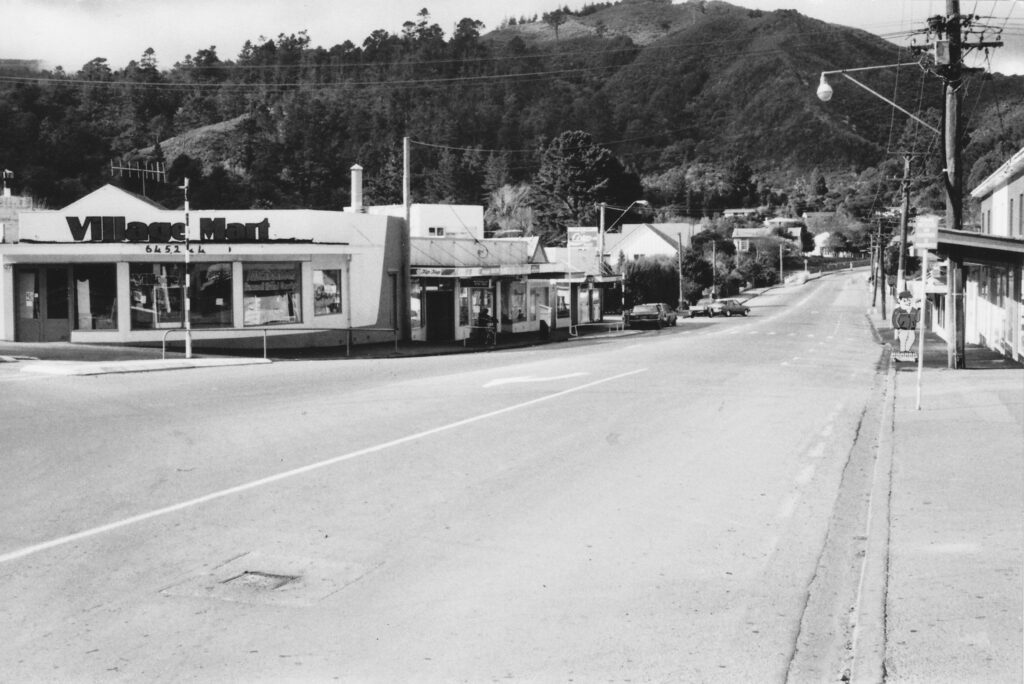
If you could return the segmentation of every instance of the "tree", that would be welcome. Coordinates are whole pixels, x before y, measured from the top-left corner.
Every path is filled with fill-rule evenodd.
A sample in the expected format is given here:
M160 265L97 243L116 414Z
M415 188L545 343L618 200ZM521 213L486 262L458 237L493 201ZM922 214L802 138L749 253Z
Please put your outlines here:
M556 42L559 40L559 27L567 21L567 16L565 10L559 9L551 12L543 14L543 21L547 24L552 27L555 32Z
M641 196L640 179L634 174L628 173L610 151L594 143L590 134L580 131L568 131L558 136L544 151L540 168L534 180L535 206L546 244L565 244L566 226L593 224L597 217L599 203L603 201L613 204L628 204Z
M534 214L533 209L530 205L530 187L524 184L515 186L505 185L491 192L484 218L487 224L492 227L493 232L526 236L532 235Z
M678 302L678 293L679 273L675 258L665 255L658 255L650 257L642 257L626 264L624 279L627 295L633 304L643 302Z
M700 299L704 290L713 284L713 274L711 265L700 252L692 248L683 249L680 257L681 265L681 271L684 287L684 298L691 304Z

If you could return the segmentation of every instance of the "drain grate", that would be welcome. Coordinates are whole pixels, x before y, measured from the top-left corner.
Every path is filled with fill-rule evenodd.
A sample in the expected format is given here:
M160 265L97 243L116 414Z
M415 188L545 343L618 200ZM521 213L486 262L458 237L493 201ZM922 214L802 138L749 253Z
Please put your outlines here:
M240 574L223 581L222 583L231 587L245 589L253 591L272 591L298 579L298 576L275 574L256 571L246 571Z

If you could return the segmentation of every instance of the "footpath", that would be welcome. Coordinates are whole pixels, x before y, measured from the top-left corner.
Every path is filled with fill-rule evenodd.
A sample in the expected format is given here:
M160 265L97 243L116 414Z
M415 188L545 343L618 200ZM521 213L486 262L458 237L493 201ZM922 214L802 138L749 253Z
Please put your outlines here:
M1024 681L1024 579L1024 368L985 348L967 345L965 369L948 370L946 342L930 332L925 337L918 409L918 363L892 362L889 369L891 436L879 445L892 451L878 457L891 465L888 510L888 537L884 599L884 658L879 669L853 680L940 684L1011 683ZM868 311L883 344L894 345L892 327Z

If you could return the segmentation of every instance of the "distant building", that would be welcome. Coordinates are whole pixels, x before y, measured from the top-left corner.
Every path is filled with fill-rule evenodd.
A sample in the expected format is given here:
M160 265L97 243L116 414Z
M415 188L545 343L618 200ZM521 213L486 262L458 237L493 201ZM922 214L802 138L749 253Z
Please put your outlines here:
M605 255L607 262L614 268L622 256L627 262L643 257L662 255L675 257L681 243L683 250L691 246L693 236L701 232L704 228L700 222L675 222L671 223L623 224L621 232L605 234Z

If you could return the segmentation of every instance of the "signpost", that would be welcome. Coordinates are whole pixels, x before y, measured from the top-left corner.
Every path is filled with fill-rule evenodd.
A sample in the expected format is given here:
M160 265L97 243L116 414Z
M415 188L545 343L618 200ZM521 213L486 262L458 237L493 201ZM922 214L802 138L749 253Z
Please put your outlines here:
M921 410L921 381L923 370L923 357L925 332L926 286L926 280L929 268L928 264L929 250L938 249L938 223L931 221L919 221L915 227L914 240L914 246L921 256L921 286L920 290L922 299L921 305L922 309L919 319L919 333L918 370L916 388L916 410Z
M572 267L574 251L578 256L584 276L588 273L600 273L601 255L593 251L598 247L599 232L597 228L589 227L567 227L568 305L570 309L568 334L573 337L578 336L578 327L573 324L573 316L578 314L578 306L572 296L573 274Z

